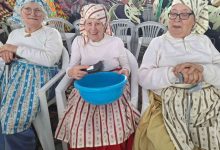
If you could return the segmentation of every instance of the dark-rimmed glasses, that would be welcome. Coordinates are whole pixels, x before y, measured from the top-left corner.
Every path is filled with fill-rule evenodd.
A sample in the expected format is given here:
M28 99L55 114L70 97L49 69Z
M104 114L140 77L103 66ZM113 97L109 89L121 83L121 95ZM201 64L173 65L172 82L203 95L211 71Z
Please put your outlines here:
M41 9L37 8L33 9L29 7L25 7L21 10L25 13L24 14L28 15L32 15L31 14L33 10L34 15L39 17L42 16L43 12Z
M193 12L189 13L178 13L180 14L171 12L169 13L168 14L169 19L174 20L177 18L178 15L179 19L184 20L188 20L191 15L195 15L194 14Z

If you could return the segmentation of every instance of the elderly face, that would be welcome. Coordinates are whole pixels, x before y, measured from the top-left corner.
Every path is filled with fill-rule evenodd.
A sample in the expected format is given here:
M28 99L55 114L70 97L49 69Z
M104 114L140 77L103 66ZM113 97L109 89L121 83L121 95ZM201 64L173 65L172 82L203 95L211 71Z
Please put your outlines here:
M102 22L96 19L87 19L85 22L85 31L87 32L88 38L94 42L97 42L103 39L104 37L105 28Z
M44 18L45 16L45 14L42 9L39 5L40 4L38 4L34 2L30 2L26 4L22 7L21 11L21 15L23 22L24 20L25 25L31 28L32 26L33 28L41 26Z
M169 20L168 27L170 34L174 37L179 38L183 38L190 34L195 23L195 18L193 14L191 9L185 5L183 4L174 4L176 5L172 6L169 16Z

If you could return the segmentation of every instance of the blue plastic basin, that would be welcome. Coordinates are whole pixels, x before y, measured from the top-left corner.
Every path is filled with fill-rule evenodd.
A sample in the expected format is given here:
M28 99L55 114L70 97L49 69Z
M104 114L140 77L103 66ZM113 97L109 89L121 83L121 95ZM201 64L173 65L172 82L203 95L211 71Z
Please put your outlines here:
M111 103L120 98L120 97L123 93L127 81L127 77L124 75L113 72L99 72L97 73L89 74L85 76L81 79L74 82L74 86L79 92L82 98L89 103L95 105L103 105Z

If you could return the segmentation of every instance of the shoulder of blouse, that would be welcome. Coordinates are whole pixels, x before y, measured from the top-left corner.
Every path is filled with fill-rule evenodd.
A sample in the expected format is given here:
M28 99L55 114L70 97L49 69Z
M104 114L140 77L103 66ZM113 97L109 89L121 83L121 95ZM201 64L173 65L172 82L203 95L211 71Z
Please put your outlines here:
M54 36L55 33L56 34L60 35L59 31L56 29L51 27L45 26L44 27L43 25L42 30L48 34L50 34L48 35ZM51 34L53 33L54 34L53 35Z
M75 37L73 41L73 44L82 45L84 44L84 40L82 36L80 35L79 35Z
M118 45L123 45L124 47L124 44L121 38L114 36L106 35L105 37L105 41L113 43L117 45L120 44Z

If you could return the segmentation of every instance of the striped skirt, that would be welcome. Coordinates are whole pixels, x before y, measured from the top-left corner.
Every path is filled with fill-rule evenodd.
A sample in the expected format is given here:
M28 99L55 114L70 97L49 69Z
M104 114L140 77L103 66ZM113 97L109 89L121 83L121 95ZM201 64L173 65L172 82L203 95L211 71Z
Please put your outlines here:
M171 87L164 89L161 96L163 100L162 111L166 128L177 150L191 150L195 147L206 150L220 150L220 90L215 88L212 86L208 86L199 91L188 94L186 88ZM192 103L190 108L189 107L188 102Z
M0 110L0 118L2 129L2 134L12 134L24 131L30 127L32 122L35 118L37 114L40 110L40 104L38 94L38 90L58 72L58 67L47 67L31 64L30 64L24 60L13 61L10 67L8 83L6 83L5 74L1 77L0 82L1 87L0 92L0 103L1 101ZM51 92L47 94L51 95Z
M76 89L73 89L68 99L68 103L62 118L59 122L55 135L56 138L64 141L70 144L70 148L87 148L107 146L120 144L124 142L134 133L138 123L140 114L129 102L130 98L130 87L128 84L125 89L124 94L116 101L110 104L97 106L88 103L83 100Z

